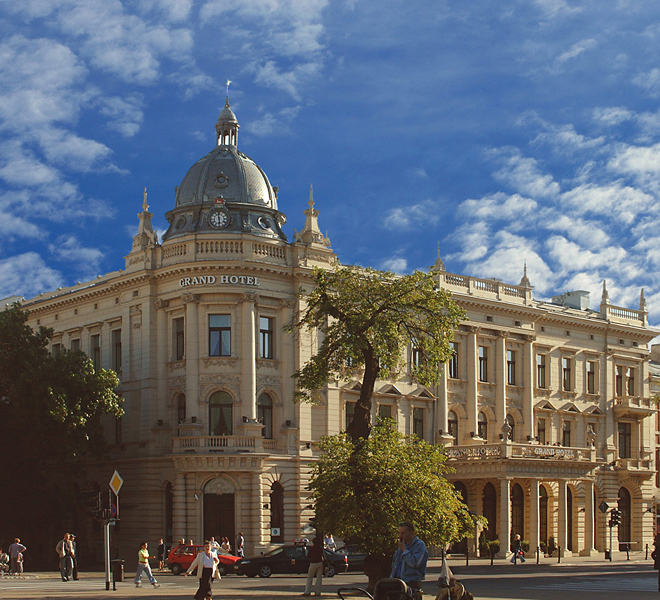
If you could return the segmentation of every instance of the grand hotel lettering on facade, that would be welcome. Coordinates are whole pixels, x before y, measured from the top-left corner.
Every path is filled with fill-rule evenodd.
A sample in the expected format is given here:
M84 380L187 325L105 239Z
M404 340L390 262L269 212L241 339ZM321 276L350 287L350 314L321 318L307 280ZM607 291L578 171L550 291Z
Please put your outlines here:
M311 192L304 227L288 242L281 228L287 219L277 206L277 191L257 164L237 149L238 123L227 102L216 124L216 147L191 167L176 191L174 208L166 214L170 226L160 242L153 232L146 197L125 269L76 286L42 294L22 302L31 314L30 323L54 328L53 349L83 349L98 366L115 369L120 377L126 416L105 423L113 454L108 464L95 466L95 479L101 487L116 467L123 475L122 504L125 508L114 542L121 555L144 540L217 537L244 532L249 553L301 536L313 515L305 491L309 464L317 455L319 438L344 430L359 394L359 382L329 383L321 405L293 404L294 372L308 360L318 340L282 330L299 306L298 290L310 285L313 267L333 268L338 259L320 230ZM415 433L430 442L446 444L455 473L450 476L473 512L489 519L487 538L505 540L518 533L533 546L553 540L565 553L588 555L607 547L606 517L595 508L604 500L624 513L617 537L639 551L653 539L655 503L655 406L649 399L649 342L656 334L648 328L644 297L636 310L611 305L605 287L598 311L589 309L585 293L570 293L547 302L535 300L526 274L518 285L448 273L439 257L431 268L440 286L450 290L469 317L455 333L455 352L438 386L423 388L405 377L376 383L373 414L393 417L403 433Z

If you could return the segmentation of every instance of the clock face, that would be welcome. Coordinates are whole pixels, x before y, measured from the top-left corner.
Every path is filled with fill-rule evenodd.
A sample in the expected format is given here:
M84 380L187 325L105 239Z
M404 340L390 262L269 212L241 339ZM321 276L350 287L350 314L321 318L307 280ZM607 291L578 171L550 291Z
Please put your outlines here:
M270 229L270 225L268 221L265 216L260 216L257 221L260 227L265 230Z
M217 228L224 228L229 224L230 220L230 216L226 211L222 210L218 210L213 212L209 216L209 222L212 227Z

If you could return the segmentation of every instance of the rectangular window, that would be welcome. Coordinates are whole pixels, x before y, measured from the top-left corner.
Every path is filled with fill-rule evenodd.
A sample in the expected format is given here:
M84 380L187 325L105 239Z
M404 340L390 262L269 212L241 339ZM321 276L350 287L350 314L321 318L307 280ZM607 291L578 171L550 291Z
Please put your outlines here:
M619 452L619 458L632 458L631 451L632 446L631 442L632 434L632 423L618 422Z
M516 374L515 370L516 364L516 352L508 350L507 353L507 381L508 385L516 385Z
M72 339L71 342L71 348L70 348L72 352L76 352L80 351L80 339Z
M413 432L419 439L424 439L424 408L413 408Z
M346 402L345 413L345 429L347 430L351 422L352 422L355 411L356 402Z
M545 445L546 443L546 423L545 419L539 419L537 427L537 435L539 443Z
M55 357L59 356L61 349L61 345L58 343L52 345L51 354Z
M573 391L572 378L572 364L573 360L572 358L564 357L562 360L562 387L563 391Z
M185 343L184 318L178 318L173 320L173 324L174 350L173 354L176 361L183 360L185 355Z
M115 372L120 373L122 368L122 349L121 330L112 330L112 355L113 359L112 363L112 367Z
M597 394L596 381L596 371L597 363L594 361L588 361L586 365L587 371L587 393L592 394Z
M209 315L209 356L231 356L231 315Z
M266 359L273 359L274 323L274 318L268 317L260 317L260 357Z
M448 374L449 378L459 379L459 359L458 355L459 349L459 344L456 342L449 342L453 352L449 360L448 365Z
M616 366L615 387L615 395L621 397L619 396L623 396L623 387L624 367L620 366Z
M486 382L488 381L488 348L483 346L479 346L478 365L478 373L479 381Z
M571 446L571 421L564 421L562 427L562 446L569 447Z
M90 357L93 363L94 369L97 370L100 368L101 364L100 334L95 334L90 337Z
M635 387L635 368L627 368L627 396L636 396Z
M390 405L379 405L378 410L378 417L381 419L391 419L392 417L392 406Z
M543 354L537 354L537 387L541 389L546 389L547 385L546 378L546 373L547 355Z
M421 351L417 345L417 341L413 339L411 350L411 370L417 369L420 367L421 359Z

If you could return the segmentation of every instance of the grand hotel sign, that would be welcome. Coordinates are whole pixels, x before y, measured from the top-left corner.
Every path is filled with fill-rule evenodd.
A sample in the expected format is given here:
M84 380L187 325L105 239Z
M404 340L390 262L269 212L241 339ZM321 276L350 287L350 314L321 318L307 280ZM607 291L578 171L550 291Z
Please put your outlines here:
M258 277L242 275L222 275L218 276L210 275L202 275L198 276L180 278L180 287L185 287L201 285L209 285L218 284L259 286L260 285Z

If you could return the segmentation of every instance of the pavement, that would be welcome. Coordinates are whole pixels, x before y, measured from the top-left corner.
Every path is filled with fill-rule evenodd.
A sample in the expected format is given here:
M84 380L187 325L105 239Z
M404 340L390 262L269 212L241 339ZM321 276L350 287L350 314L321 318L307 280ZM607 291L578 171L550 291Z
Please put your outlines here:
M659 597L656 574L651 560L643 553L631 553L629 561L624 553L615 553L612 562L605 561L602 553L593 557L565 557L560 560L544 558L537 565L534 556L521 565L514 565L505 559L496 559L491 567L490 559L470 559L467 567L464 559L450 559L449 564L457 579L461 580L478 600L550 600L554 598L562 600L574 600L617 598L644 600ZM98 600L132 598L162 600L174 597L191 599L197 588L197 577L174 576L168 572L153 572L162 587L155 589L144 581L138 590L133 583L134 573L126 573L124 582L116 584L116 590L106 590L105 573L82 573L79 581L62 582L58 572L39 572L17 577L4 576L0 578L0 599L7 600L71 598L81 600ZM214 584L215 597L224 600L253 600L257 599L300 600L306 576L274 576L265 579L240 577L231 575ZM337 589L341 587L366 587L366 577L361 573L345 573L323 581L323 598L338 598ZM436 583L441 565L440 559L430 559L424 590L424 599L432 600L438 592Z

